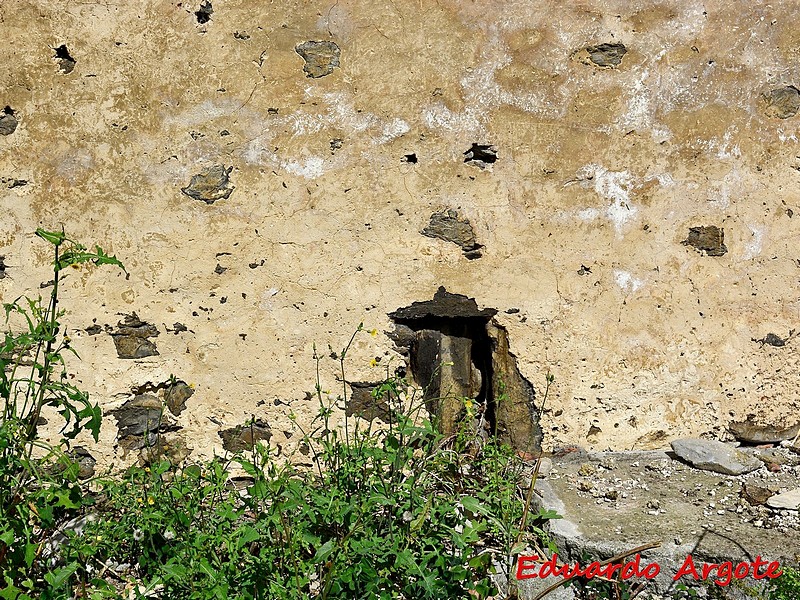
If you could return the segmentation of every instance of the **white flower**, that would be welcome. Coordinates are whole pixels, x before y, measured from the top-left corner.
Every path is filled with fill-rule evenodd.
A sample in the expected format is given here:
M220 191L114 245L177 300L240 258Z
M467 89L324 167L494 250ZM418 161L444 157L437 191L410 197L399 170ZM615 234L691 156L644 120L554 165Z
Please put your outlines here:
M168 529L163 532L163 536L166 541L171 541L175 539L176 535L172 530Z
M142 541L144 537L144 533L141 529L137 528L135 528L133 532L133 539L138 542L138 541Z

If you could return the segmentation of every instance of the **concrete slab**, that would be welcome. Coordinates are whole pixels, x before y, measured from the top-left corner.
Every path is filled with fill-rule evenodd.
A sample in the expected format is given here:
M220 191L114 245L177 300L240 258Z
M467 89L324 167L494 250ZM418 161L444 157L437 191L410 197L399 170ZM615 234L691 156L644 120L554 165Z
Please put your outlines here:
M695 564L752 561L758 556L765 560L796 567L800 561L800 519L797 511L774 510L762 505L752 505L742 495L743 484L757 485L778 492L800 487L800 457L784 449L774 449L770 456L783 461L779 472L772 472L765 467L744 475L734 476L699 470L683 463L666 451L628 452L590 454L576 460L554 458L551 472L537 483L540 504L563 515L564 519L550 521L550 532L559 550L559 556L566 564L578 561L584 566L593 560L601 560L650 542L660 542L659 548L642 553L641 564L658 563L661 573L647 586L650 593L670 595L678 583L695 584L691 576L672 581L688 556L692 556ZM757 583L749 576L725 588L726 597L751 597L741 590ZM709 582L718 575L713 571ZM750 449L755 455L761 451Z

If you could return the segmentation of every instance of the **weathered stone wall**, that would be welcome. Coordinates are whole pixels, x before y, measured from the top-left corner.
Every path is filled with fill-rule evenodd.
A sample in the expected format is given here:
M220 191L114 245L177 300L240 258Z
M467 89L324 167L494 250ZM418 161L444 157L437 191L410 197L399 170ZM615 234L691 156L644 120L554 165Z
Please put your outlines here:
M389 311L430 298L440 285L496 309L522 373L541 391L548 369L557 377L541 422L547 446L571 440L596 449L663 446L673 436L704 433L724 436L728 422L753 414L788 426L798 419L798 311L800 163L797 133L800 102L800 4L789 2L670 1L502 2L449 0L261 2L251 0L95 2L5 0L0 6L0 108L0 203L0 293L6 301L49 280L47 247L31 234L37 226L64 227L76 238L99 244L123 260L131 275L89 267L71 273L63 292L68 324L83 362L73 364L80 382L108 412L139 396L163 395L171 373L195 388L183 411L170 418L197 457L223 450L219 433L255 415L285 452L295 444L289 413L307 420L316 408L304 393L314 388L313 342L321 353L323 388L337 391L336 364L327 347L340 350L361 320L379 336L358 335L348 359L353 381L373 381L400 362L389 337ZM134 311L158 355L119 359L112 333ZM102 434L104 460L109 460L118 432L110 417Z

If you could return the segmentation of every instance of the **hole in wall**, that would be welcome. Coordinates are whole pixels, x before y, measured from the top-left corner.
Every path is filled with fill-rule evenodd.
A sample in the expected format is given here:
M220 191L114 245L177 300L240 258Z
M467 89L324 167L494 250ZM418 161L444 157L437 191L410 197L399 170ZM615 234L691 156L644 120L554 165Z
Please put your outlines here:
M197 20L198 24L205 24L209 22L214 11L211 2L206 0L201 3L199 9L195 12L195 16Z
M448 292L441 286L431 300L413 303L388 315L396 325L392 337L400 352L406 356L411 377L423 390L423 398L440 431L446 435L456 434L467 413L464 399L472 400L478 435L485 437L493 436L526 453L540 451L542 438L534 388L518 369L515 356L510 352L508 333L494 318L498 311L492 308L480 309L474 299Z
M473 143L469 150L464 153L464 162L478 167L482 169L488 165L496 162L498 158L497 151L494 146L486 144Z
M62 44L54 49L55 53L54 59L58 61L59 68L64 74L68 74L73 71L77 61L71 56L66 45Z

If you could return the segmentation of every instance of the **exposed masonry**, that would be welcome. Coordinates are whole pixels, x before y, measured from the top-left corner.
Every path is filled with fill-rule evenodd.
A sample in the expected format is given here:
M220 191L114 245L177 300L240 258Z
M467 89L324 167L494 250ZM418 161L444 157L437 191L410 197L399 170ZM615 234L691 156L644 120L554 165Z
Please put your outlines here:
M396 325L393 337L399 351L407 357L412 377L421 388L428 409L445 435L455 434L466 415L464 399L473 399L479 434L496 437L522 451L533 452L540 450L542 438L534 388L519 372L514 355L510 352L507 331L493 319L498 311L491 308L479 309L474 299L451 293L441 286L431 300L415 303L388 314Z

